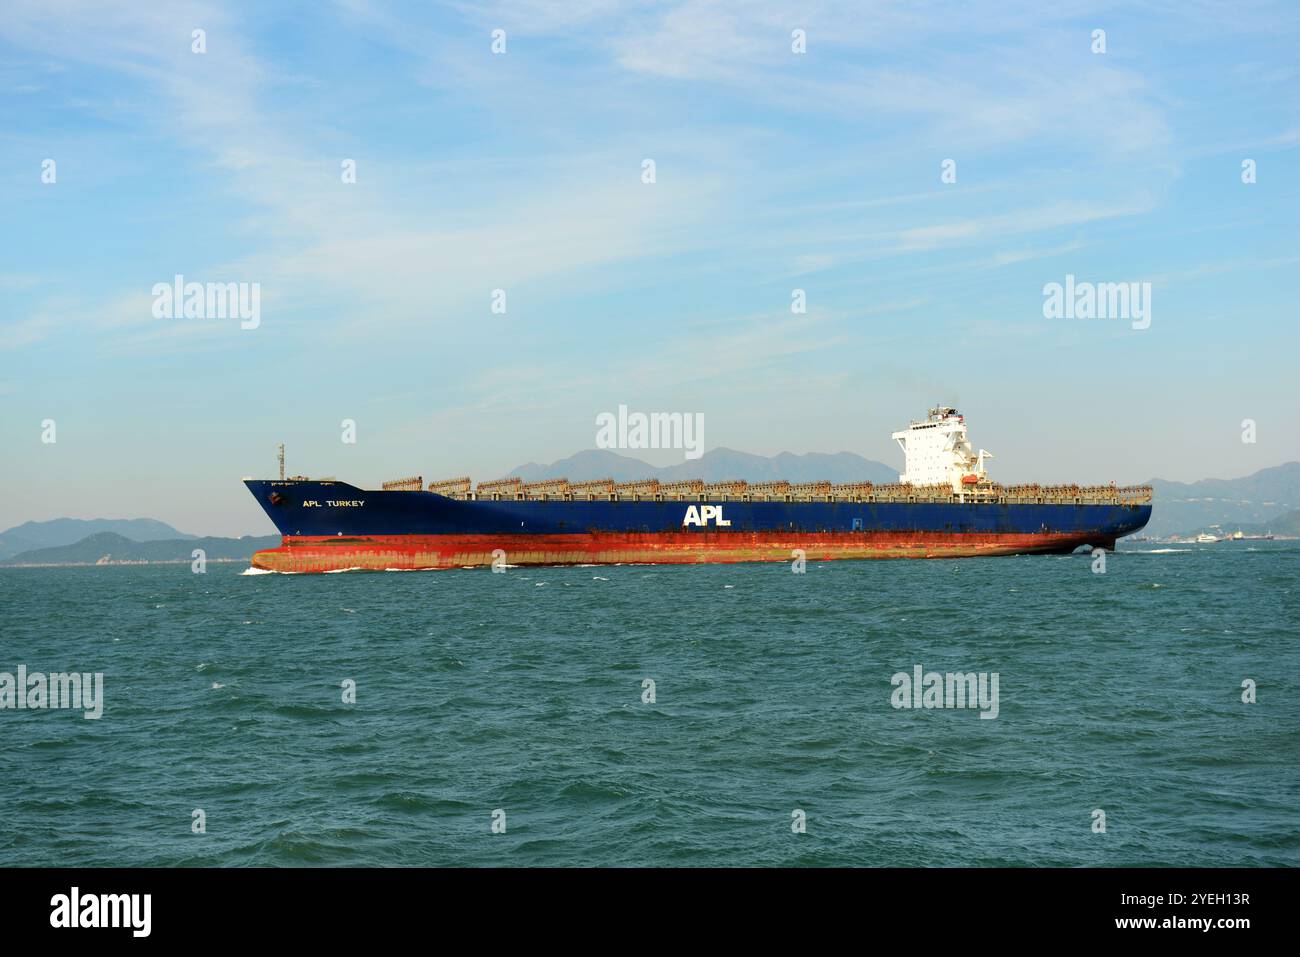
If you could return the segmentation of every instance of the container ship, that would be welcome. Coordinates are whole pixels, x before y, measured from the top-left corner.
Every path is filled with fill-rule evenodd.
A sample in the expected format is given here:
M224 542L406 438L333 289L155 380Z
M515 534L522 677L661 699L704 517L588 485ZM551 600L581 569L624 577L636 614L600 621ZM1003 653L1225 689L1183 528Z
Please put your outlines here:
M281 547L256 552L253 567L278 572L312 573L359 569L406 570L485 566L643 563L668 564L895 558L942 558L1036 553L1067 554L1082 546L1112 549L1117 539L1142 529L1151 517L1151 487L1000 485L987 478L985 463L993 455L969 443L964 415L944 405L892 435L902 449L906 468L896 484L809 482L636 482L551 480L529 483L513 477L474 485L468 477L425 483L419 476L384 483L381 490L362 489L335 479L285 478L282 446L279 480L246 479L244 483L282 535Z

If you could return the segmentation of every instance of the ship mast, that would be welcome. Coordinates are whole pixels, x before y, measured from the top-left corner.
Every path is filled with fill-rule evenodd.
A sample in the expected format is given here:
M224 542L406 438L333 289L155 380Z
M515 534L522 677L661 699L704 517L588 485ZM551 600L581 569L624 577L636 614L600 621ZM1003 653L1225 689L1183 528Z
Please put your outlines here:
M285 447L282 442L278 447L278 452L279 474L280 481L284 481L285 477Z

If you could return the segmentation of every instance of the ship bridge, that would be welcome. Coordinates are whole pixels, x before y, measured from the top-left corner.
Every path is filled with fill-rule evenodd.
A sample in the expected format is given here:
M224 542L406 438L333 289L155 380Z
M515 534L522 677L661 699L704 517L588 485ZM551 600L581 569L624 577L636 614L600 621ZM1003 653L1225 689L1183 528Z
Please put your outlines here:
M891 436L904 452L905 468L899 478L900 482L916 486L949 485L957 494L965 487L988 481L983 461L994 456L984 449L975 452L968 438L964 417L955 407L938 406L929 410L927 419L911 422L906 429L894 432Z

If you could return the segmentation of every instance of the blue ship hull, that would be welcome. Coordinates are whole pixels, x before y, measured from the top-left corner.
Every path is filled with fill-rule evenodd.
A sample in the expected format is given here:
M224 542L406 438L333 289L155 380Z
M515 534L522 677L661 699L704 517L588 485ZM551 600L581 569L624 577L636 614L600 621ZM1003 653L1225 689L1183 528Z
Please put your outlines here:
M343 482L248 480L246 485L283 536L282 548L257 553L255 566L282 571L328 571L343 568L435 568L498 563L577 563L622 561L681 562L789 560L798 551L815 560L842 558L926 557L1071 551L1082 545L1112 548L1117 538L1140 530L1150 518L1151 505L1130 503L873 501L609 500L564 499L538 500L450 498L427 491L365 491Z

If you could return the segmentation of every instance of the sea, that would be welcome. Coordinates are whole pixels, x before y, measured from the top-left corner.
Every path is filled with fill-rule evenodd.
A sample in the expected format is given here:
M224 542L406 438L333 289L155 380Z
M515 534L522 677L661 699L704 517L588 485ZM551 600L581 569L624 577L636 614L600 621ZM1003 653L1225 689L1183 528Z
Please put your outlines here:
M244 563L31 568L0 569L0 672L103 674L98 719L77 708L0 708L0 857L5 865L180 866L1297 866L1300 855L1300 542L1259 541L1187 545L1125 544L1102 560L1088 554L965 559L746 565L546 567L309 575L254 574ZM984 681L985 698L947 697L948 674L974 676Z

